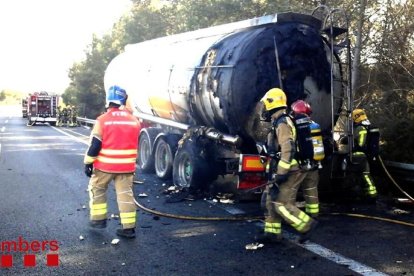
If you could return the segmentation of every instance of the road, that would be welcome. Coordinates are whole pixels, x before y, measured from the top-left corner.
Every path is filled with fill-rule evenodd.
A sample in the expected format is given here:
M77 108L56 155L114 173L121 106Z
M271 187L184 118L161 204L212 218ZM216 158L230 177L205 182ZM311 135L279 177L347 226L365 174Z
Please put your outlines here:
M88 179L83 173L83 155L86 149L90 130L84 127L68 128L58 128L47 125L26 126L25 120L4 107L0 107L0 239L2 255L12 256L12 266L5 267L10 258L1 258L0 275L361 275L414 275L413 243L414 209L398 206L397 212L388 200L376 205L352 202L323 204L323 215L319 218L320 224L310 241L302 245L296 242L297 237L293 230L285 226L284 233L285 240L280 245L266 246L257 250L246 250L245 246L253 242L253 236L260 228L261 222L256 220L224 221L192 220L169 218L138 209L137 239L121 241L115 245L110 242L117 238L115 231L120 221L112 217L107 228L102 230L93 230L88 227L88 198L87 187ZM236 211L247 216L257 216L261 213L257 202L237 202L233 204L221 204L208 199L186 200L175 203L167 203L165 191L171 183L137 171L136 179L144 183L134 185L135 196L139 203L154 210L179 216L232 217L230 213ZM118 212L113 187L108 196L109 212L116 216ZM360 218L343 215L334 215L334 212L366 214L368 218ZM14 241L17 247L12 250L5 243ZM392 222L377 220L372 217L389 218ZM26 242L31 246L29 250L23 246ZM406 225L395 223L399 221L410 223ZM144 192L148 197L139 197Z

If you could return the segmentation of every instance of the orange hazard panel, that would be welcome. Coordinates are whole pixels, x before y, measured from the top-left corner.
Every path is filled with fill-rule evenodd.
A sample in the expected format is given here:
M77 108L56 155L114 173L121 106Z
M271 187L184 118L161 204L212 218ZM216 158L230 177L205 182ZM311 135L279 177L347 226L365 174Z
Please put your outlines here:
M260 155L240 155L241 164L240 171L243 172L264 172L265 170L266 164L262 160Z

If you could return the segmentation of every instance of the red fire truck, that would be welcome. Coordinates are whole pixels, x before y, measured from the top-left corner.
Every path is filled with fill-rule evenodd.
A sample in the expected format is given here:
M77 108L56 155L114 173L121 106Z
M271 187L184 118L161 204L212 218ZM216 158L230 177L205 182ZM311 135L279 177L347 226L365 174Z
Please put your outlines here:
M26 98L22 98L21 102L22 110L22 116L23 118L27 118L28 101L28 97L24 97Z
M50 123L50 125L56 125L57 119L57 109L58 105L59 97L58 95L49 95L47 92L44 91L40 92L36 92L32 94L29 94L27 102L28 106L27 111L28 125L33 125L37 123Z

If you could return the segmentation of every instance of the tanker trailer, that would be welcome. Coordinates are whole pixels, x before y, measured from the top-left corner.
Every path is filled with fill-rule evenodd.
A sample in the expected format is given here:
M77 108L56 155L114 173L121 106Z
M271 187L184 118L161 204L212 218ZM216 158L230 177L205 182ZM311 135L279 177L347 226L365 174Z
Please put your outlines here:
M341 87L331 89L331 69L336 78L341 78L338 64L329 62L330 47L321 34L322 22L311 15L295 13L282 13L155 39L125 46L125 51L113 59L106 70L104 82L106 90L112 85L118 85L126 89L129 95L128 102L143 125L139 138L138 166L145 171L155 170L158 177L165 179L172 176L174 184L182 187L201 188L217 179L231 179L224 184L239 189L247 189L259 186L265 182L265 158L259 155L257 143L264 140L270 124L260 121L262 105L259 101L267 91L274 87L284 87L289 104L298 99L305 99L313 106L313 119L319 123L324 131L331 128L331 110L338 110L340 106L331 107L331 91L336 91L334 97L341 97Z

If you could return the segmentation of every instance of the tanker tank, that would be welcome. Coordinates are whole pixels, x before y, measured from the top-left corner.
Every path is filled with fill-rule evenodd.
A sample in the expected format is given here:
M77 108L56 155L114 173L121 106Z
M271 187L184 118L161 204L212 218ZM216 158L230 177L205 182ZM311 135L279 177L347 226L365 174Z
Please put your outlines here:
M321 21L310 15L294 13L283 13L165 37L126 46L124 52L111 61L105 74L105 88L115 84L123 87L127 90L131 104L138 112L193 126L209 126L227 134L241 136L245 151L254 151L255 141L263 140L265 131L268 126L260 121L261 107L260 100L269 89L282 86L287 95L288 104L298 99L304 99L312 105L314 120L320 123L323 130L331 128L331 109L330 81L331 65L329 60L330 48L321 35ZM279 75L275 51L277 50L283 84L279 83ZM336 78L340 78L340 71L337 65L333 64L333 72ZM337 87L334 97L341 97L341 87ZM339 103L332 110L339 110Z

